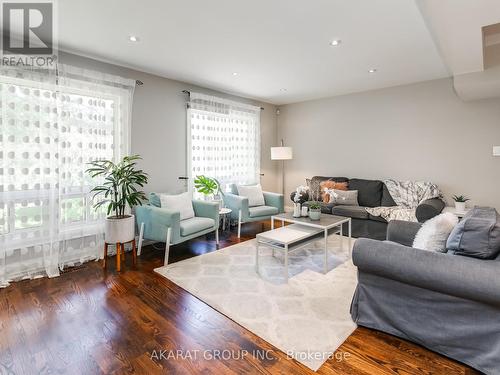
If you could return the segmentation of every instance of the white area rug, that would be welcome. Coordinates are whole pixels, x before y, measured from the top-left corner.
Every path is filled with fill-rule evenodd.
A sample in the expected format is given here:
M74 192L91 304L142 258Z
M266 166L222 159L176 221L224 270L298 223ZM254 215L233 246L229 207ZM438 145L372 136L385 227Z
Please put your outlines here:
M172 281L212 307L305 365L315 371L324 363L356 328L356 324L352 322L349 311L357 280L356 268L349 258L346 239L344 251L340 249L340 237L334 235L329 237L329 273L322 274L324 254L321 240L289 255L289 283L285 284L282 255L278 250L273 258L271 248L261 246L260 255L260 277L255 270L255 240L251 240L216 251L155 269L158 273Z

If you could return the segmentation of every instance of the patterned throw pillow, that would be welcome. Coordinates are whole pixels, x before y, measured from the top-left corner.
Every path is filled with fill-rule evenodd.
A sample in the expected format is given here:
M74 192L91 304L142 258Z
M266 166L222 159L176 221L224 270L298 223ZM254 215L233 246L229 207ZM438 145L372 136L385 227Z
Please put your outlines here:
M331 199L328 203L332 203L337 205L359 206L358 199L358 190L342 190L332 189L327 191L327 192Z
M320 183L321 199L324 203L333 203L333 200L329 191L334 190L338 190L347 191L348 189L348 183L346 182L337 182L329 180Z

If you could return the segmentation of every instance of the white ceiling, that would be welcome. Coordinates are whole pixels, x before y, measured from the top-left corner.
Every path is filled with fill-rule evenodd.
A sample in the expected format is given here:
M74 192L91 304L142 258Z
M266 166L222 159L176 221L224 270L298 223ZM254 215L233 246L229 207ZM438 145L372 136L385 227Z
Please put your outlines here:
M210 0L175 1L171 0L74 0L59 2L59 44L61 49L166 77L200 85L205 87L277 104L281 104L368 90L439 78L449 75L418 8L414 0ZM328 43L337 37L343 41L339 47L332 47ZM133 43L128 40L129 35L138 35L140 43ZM375 67L378 73L370 74L366 71Z
M417 4L421 10L438 45L441 53L448 67L454 75L458 75L475 72L482 71L484 67L483 60L483 40L482 27L500 22L500 0L417 0Z

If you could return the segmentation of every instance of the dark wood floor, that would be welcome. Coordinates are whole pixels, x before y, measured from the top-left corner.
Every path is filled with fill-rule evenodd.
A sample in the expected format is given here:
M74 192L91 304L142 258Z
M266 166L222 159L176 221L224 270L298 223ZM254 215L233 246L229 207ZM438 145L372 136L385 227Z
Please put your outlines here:
M134 374L254 374L308 374L313 372L197 299L174 284L153 272L153 269L162 265L163 251L149 246L144 248L136 269L132 268L131 254L127 255L126 266L119 275L115 271L113 258L108 263L108 270L104 271L98 262L90 262L81 267L68 270L58 278L22 281L0 291L0 374ZM319 369L318 374L476 374L469 368L413 344L373 330L358 328L326 363ZM171 262L216 250L213 237L203 238L171 248ZM250 239L270 223L244 225L242 240ZM228 246L239 241L234 234L226 232L221 238L221 246ZM179 358L172 358L177 353Z

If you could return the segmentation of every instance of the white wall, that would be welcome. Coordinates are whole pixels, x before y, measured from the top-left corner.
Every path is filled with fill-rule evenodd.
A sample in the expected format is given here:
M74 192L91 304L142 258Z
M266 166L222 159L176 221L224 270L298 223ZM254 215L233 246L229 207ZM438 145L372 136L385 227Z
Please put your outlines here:
M184 188L184 183L178 180L178 176L186 176L186 105L187 97L181 90L195 91L265 107L261 114L261 173L265 173L261 182L265 190L276 191L279 187L279 180L275 177L279 166L270 160L270 147L276 143L276 123L275 106L225 94L202 88L186 83L172 80L78 56L64 53L60 53L59 58L64 63L118 75L124 77L141 80L145 85L137 86L134 94L132 128L132 153L140 154L143 158L142 166L145 171L149 173L150 178L146 191L171 192L181 192Z
M500 144L500 99L493 99L470 102L462 102L453 91L451 78L433 81L282 106L278 124L279 138L283 137L286 144L294 147L294 160L286 163L286 191L290 193L297 185L304 184L306 177L317 175L354 177L373 179L425 180L437 183L451 205L450 194L463 194L473 199L471 204L495 206L500 212L500 157L492 157L492 146Z

